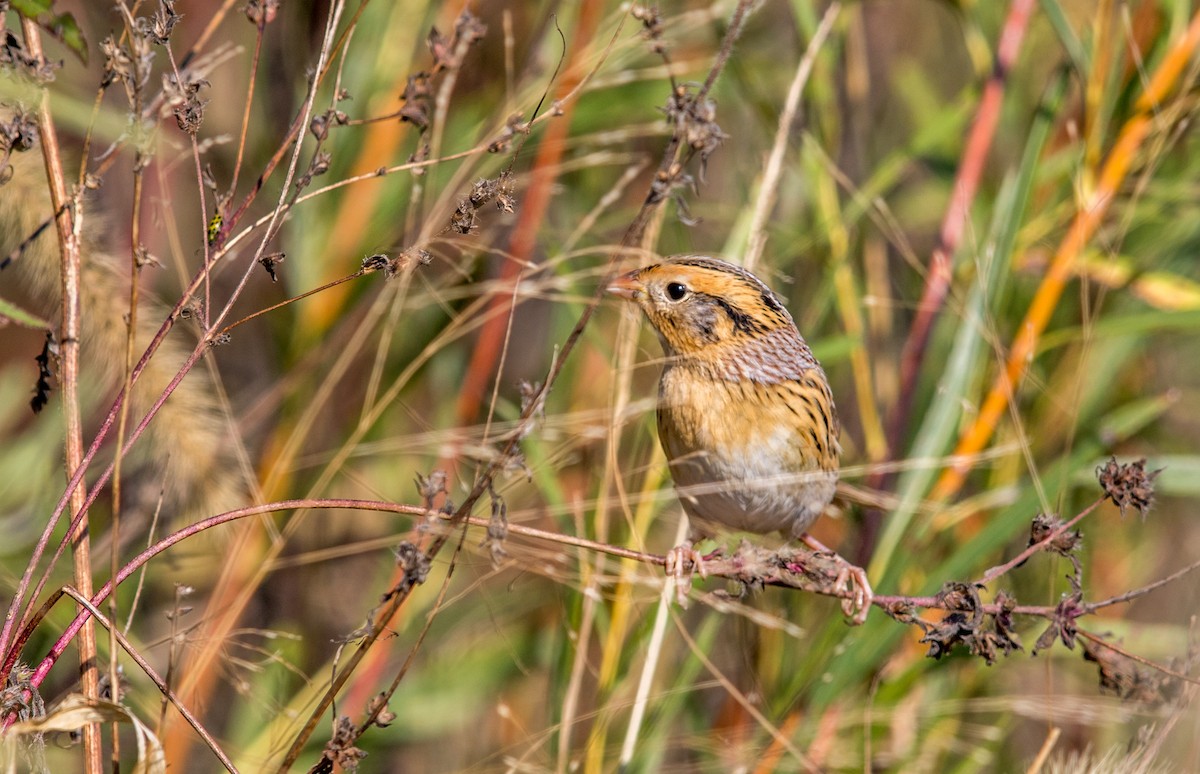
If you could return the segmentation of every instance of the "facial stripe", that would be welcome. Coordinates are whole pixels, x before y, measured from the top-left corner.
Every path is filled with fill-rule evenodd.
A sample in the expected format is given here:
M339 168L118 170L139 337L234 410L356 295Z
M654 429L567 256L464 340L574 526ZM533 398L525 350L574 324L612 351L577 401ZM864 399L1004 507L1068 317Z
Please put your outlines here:
M762 330L762 326L750 315L739 309L722 297L705 294L706 298L721 308L731 321L736 331L746 334L752 334Z

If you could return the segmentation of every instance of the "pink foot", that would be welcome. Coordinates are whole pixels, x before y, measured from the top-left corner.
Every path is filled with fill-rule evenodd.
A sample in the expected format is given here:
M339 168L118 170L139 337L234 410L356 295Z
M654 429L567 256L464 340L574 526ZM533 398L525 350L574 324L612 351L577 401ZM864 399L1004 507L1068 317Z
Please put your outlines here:
M665 567L667 575L672 577L675 582L676 598L679 605L686 608L694 574L698 573L703 578L708 577L704 562L705 557L697 551L691 541L686 541L667 552Z
M864 569L850 563L810 535L805 534L799 539L816 552L831 555L839 565L839 570L833 584L837 589L846 588L851 595L842 599L842 609L852 625L860 625L864 623L873 600L874 594Z

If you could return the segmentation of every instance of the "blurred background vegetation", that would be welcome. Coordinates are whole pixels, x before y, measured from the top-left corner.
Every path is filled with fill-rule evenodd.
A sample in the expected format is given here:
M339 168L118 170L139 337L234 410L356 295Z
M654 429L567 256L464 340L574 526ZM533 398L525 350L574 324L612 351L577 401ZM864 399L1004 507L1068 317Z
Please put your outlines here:
M774 195L757 270L785 299L830 377L843 421L843 481L885 503L871 510L846 501L814 534L867 566L879 594L932 594L949 580L968 581L1024 548L1035 513L1073 515L1100 496L1093 470L1112 454L1162 469L1154 509L1144 521L1106 504L1082 522L1085 597L1100 600L1163 578L1200 556L1194 507L1200 488L1200 149L1191 127L1197 107L1194 7L1185 1L1045 0L1034 5L1011 68L994 67L1010 3L898 0L837 5L785 139L778 179L766 173L790 84L829 6L802 0L756 2L711 94L724 141L653 216L645 251L744 256L760 196ZM244 467L229 470L250 503L309 497L374 499L421 505L417 477L447 471L449 500L460 503L546 374L616 255L628 265L649 259L618 244L646 195L672 129L662 113L674 83L701 83L715 62L736 3L658 3L662 29L652 42L625 2L352 2L342 11L313 114L333 109L325 139L303 131L298 176L319 151L329 158L261 253L285 253L274 282L254 261L269 215L294 194L277 167L243 213L235 213L257 182L303 112L331 7L322 1L263 8L261 34L239 4L187 1L167 43L178 66L204 66L198 152L214 184L202 207L191 143L169 112L155 113L142 209L142 242L162 266L144 270L141 316L161 320L201 265L208 231L230 246L211 274L214 310L249 276L230 321L354 273L371 254L392 257L397 275L369 274L274 310L239 327L198 368L219 375ZM389 707L395 721L361 736L362 771L686 771L1050 771L1076 753L1131 755L1182 771L1200 769L1196 712L1182 683L1171 701L1122 700L1099 688L1097 667L1061 644L1030 657L1044 621L1017 619L1025 649L989 665L960 651L935 662L919 633L873 611L865 627L846 627L836 600L774 588L725 603L720 579L701 582L690 610L661 605L662 568L545 540L511 534L495 556L477 526L454 538L337 696L336 713L359 723L369 701L404 671ZM299 510L237 521L185 542L151 563L127 634L207 725L242 771L274 770L395 578L395 544L424 538L420 517L353 510ZM660 554L674 543L680 517L652 426L659 345L633 313L605 300L566 359L538 421L475 514L503 501L509 522ZM62 68L49 86L56 125L75 159L90 125L93 169L111 144L116 155L92 201L88 236L127 264L134 160L124 90L109 87L93 114L105 61L100 41L126 27L111 3L56 3L55 12L72 12L91 53L86 64L59 41L45 44ZM43 333L10 325L0 333L2 585L13 588L64 485L59 402L35 418L27 409ZM1016 391L960 486L943 478L962 434L971 428L1077 214L1115 181L1100 222L1076 255ZM901 360L989 76L1002 88L1001 111L917 382L903 386ZM1199 587L1191 576L1080 623L1150 661L1185 669ZM172 709L161 722L159 691L126 662L126 703L162 736L173 772L219 768ZM1055 605L1067 589L1068 560L1040 554L996 583L1026 604ZM451 219L476 182L511 170L512 213L486 204L458 231ZM122 515L123 562L146 544L153 496ZM23 658L37 662L74 614L64 600L38 629ZM1138 101L1171 50L1182 48L1184 65L1149 111ZM116 389L91 378L84 362L91 435ZM41 688L48 701L74 687L77 672L71 652ZM312 767L332 733L327 711L295 766ZM147 94L157 94L173 65L156 45ZM1116 140L1139 114L1150 119L1141 141L1123 150ZM77 750L53 750L56 772L80 766ZM104 545L108 505L93 509L93 540ZM1120 152L1129 170L1107 183L1102 170ZM183 320L172 333L191 348L201 330ZM369 173L427 157L436 163L377 176ZM108 578L107 549L96 549L97 585ZM633 710L643 681L649 698L644 717ZM132 581L119 599L127 616L136 592ZM0 272L0 296L22 297ZM143 2L129 11L150 18L159 6ZM184 525L165 511L158 532ZM912 409L888 439L902 402ZM50 587L71 581L63 562Z

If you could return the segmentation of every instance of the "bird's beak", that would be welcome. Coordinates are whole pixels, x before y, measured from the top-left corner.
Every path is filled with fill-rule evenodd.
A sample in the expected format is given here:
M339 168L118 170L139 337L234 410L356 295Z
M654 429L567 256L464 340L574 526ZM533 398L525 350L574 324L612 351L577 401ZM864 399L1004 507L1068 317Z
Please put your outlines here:
M631 300L635 299L644 287L638 276L639 271L635 271L620 276L614 279L607 287L607 292L625 299Z

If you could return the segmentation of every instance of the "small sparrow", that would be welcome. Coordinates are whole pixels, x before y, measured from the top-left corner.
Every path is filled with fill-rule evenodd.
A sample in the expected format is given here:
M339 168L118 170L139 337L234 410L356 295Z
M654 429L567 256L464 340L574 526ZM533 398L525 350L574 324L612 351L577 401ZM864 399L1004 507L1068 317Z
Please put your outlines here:
M659 386L657 428L677 493L689 518L692 542L724 531L781 532L787 539L800 539L817 551L833 553L805 533L833 499L839 474L839 422L827 378L779 297L751 272L723 260L699 256L675 256L618 277L607 290L637 304L650 320L667 355ZM873 596L864 571L841 560L844 569L836 583L851 590L842 607L855 624L864 622ZM703 573L702 558L689 541L668 554L668 570L683 579L693 567Z

